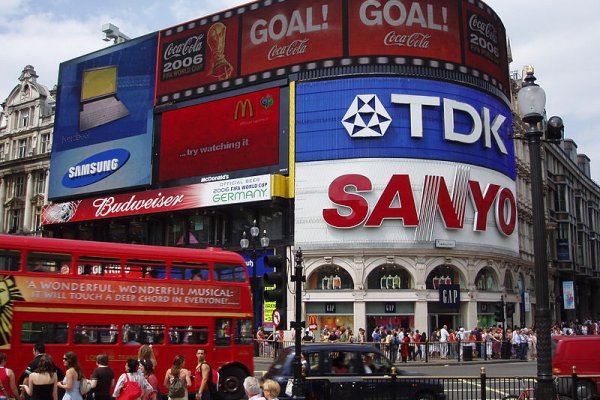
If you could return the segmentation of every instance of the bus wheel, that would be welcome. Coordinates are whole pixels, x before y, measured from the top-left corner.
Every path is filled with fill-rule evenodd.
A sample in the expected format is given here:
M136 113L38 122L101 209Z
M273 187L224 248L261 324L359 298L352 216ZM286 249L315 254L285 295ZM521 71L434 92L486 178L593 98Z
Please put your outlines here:
M219 397L223 400L237 400L242 398L245 394L243 386L243 382L247 375L241 368L235 367L226 367L219 373L220 379Z

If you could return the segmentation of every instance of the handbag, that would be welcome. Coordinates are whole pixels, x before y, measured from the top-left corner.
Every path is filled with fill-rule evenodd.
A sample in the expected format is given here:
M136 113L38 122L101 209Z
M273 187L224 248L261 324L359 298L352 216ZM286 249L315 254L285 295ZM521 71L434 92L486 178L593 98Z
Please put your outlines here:
M85 394L89 393L92 388L91 383L91 381L85 378L85 376L81 378L80 385L80 393L83 395L87 395Z
M144 394L138 382L130 379L126 372L126 381L123 386L116 400L134 400L139 398Z

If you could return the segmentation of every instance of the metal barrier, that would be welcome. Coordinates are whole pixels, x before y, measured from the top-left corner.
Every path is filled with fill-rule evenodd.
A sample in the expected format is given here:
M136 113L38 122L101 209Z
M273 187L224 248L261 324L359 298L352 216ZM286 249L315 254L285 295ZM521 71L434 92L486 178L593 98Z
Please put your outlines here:
M503 343L497 342L431 342L399 344L364 342L366 343L354 343L360 346L373 346L381 349L390 360L395 363L425 362L446 360L467 361L474 359L482 360L501 359L516 359L518 353L508 341ZM279 349L294 345L294 341L256 340L257 356L265 358L275 358ZM404 345L407 351L404 352L406 357L402 358ZM464 358L465 348L468 356Z
M306 399L333 400L378 400L423 399L431 400L444 398L448 400L493 400L518 399L524 392L529 396L522 398L535 400L536 377L487 377L483 367L480 376L429 377L399 376L393 374L389 376L379 377L361 376L349 380L342 377L318 378L307 377L304 386ZM591 384L592 380L599 380L600 376L578 376L574 375L557 378L555 382L557 389L566 384L571 389L567 396L562 392L561 399L587 400L600 398ZM440 384L443 388L443 394L435 393L435 386ZM586 381L588 383L582 386L576 383Z

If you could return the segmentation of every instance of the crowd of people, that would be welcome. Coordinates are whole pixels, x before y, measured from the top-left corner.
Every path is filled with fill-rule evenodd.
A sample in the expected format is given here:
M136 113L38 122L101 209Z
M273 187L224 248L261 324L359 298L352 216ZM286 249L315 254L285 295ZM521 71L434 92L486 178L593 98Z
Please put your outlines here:
M463 358L465 349L469 347L471 356L485 360L503 357L502 351L508 351L507 357L523 360L535 360L537 356L537 338L534 328L520 327L516 326L505 330L501 325L484 328L476 327L469 329L462 327L454 329L445 325L432 331L428 338L427 332L405 328L391 328L383 326L375 327L373 331L369 334L361 327L355 335L351 327L338 326L334 328L325 327L320 333L320 337L316 338L311 331L306 330L302 338L302 342L313 342L319 339L323 342L362 343L370 342L376 343L392 362L400 361L402 362L422 360L426 357L444 359L456 359ZM600 321L589 319L582 322L576 321L557 323L552 327L551 335L600 335ZM267 336L263 331L258 334L257 338L261 346L273 346L277 349L283 336L280 332L275 340L273 334Z
M159 379L154 373L157 363L152 347L145 345L140 346L137 357L128 359L125 363L123 372L116 378L115 372L109 365L109 358L107 354L99 354L96 358L96 367L87 379L74 352L70 351L65 352L62 359L62 368L56 365L51 356L46 353L45 344L36 344L33 348L34 357L18 380L12 369L6 366L8 360L5 353L0 353L0 396L9 399L36 400L110 400L160 400ZM212 384L212 370L206 359L205 349L198 349L196 353L197 362L193 370L185 369L185 358L180 355L176 356L164 375L163 384L169 391L168 396L169 400L186 400L190 398L200 400L210 400L214 388Z

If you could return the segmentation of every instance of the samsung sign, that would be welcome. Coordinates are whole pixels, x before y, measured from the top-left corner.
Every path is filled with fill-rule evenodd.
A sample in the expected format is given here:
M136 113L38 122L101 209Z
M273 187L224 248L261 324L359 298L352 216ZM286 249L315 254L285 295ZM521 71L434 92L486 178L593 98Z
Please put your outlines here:
M94 155L85 159L70 167L63 177L62 182L65 187L73 188L86 186L99 181L114 173L126 163L131 154L125 149L112 149Z
M509 137L512 122L509 108L500 100L477 90L449 83L408 78L358 78L301 84L297 86L296 113L297 162L355 158L404 158L442 160L479 166L497 171L514 180L515 175L514 151L512 141Z

